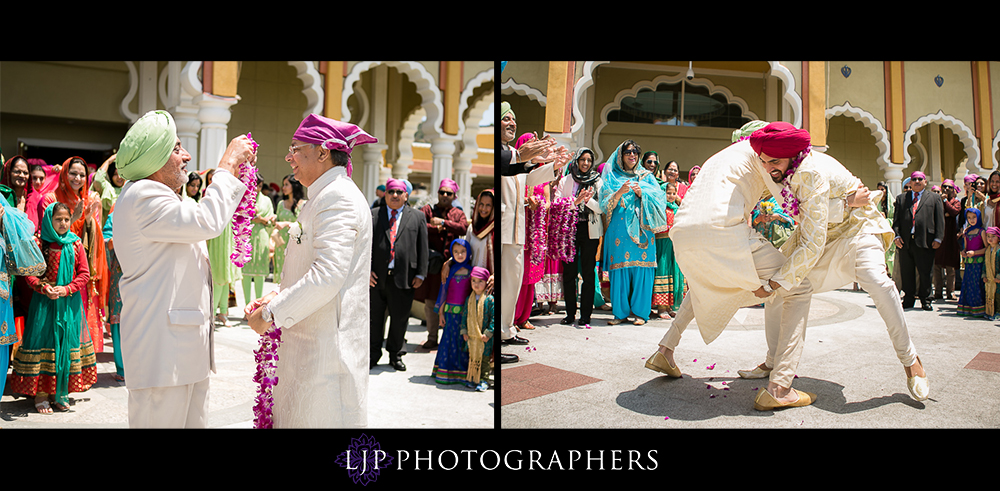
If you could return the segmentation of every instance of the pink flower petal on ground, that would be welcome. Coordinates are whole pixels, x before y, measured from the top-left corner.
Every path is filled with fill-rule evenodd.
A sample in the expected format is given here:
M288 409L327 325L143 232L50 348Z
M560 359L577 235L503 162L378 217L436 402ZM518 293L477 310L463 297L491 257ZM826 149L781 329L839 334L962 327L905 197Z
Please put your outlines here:
M697 362L697 359L694 359L693 362Z
M664 418L664 420L669 420L670 419L668 415L667 417Z
M713 363L713 364L707 367L706 368L706 369L711 370L713 370L715 368L716 364Z

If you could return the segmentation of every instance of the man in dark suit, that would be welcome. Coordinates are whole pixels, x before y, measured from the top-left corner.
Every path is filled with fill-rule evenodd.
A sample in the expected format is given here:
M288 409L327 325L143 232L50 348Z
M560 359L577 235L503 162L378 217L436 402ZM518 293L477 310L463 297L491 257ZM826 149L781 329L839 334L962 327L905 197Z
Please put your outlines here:
M398 371L405 371L406 367L400 358L403 354L404 339L415 289L421 285L427 274L428 254L427 227L423 213L406 205L408 197L403 180L389 179L386 186L385 205L372 209L373 231L370 288L370 368L374 368L380 359L383 341L390 360L390 365ZM389 333L385 336L385 315L387 308L389 316Z
M943 204L940 195L929 191L926 178L922 172L916 171L910 175L910 191L902 193L895 200L895 215L893 226L896 235L895 244L899 253L897 259L900 263L904 295L903 308L913 308L916 298L920 299L923 310L932 311L932 287L931 274L934 266L935 252L940 246L944 238L945 225ZM916 284L919 276L919 292Z

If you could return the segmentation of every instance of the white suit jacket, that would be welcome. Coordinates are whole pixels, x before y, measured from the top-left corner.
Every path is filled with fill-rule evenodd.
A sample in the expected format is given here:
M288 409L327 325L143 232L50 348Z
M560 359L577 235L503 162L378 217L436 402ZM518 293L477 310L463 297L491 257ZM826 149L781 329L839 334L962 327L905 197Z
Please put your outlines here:
M370 205L343 167L335 167L322 174L308 189L309 198L298 216L301 235L295 230L290 231L280 290L269 304L276 325L282 328L282 343L278 350L277 374L279 381L274 390L274 427L362 427L367 425L367 395L369 371L370 328L369 279L371 268L372 216Z
M229 172L217 171L200 202L182 199L164 184L146 179L126 183L116 203L113 231L116 252L122 268L120 287L122 306L120 327L122 356L129 389L175 386L201 382L214 370L212 310L212 279L205 240L216 237L227 228L247 187Z

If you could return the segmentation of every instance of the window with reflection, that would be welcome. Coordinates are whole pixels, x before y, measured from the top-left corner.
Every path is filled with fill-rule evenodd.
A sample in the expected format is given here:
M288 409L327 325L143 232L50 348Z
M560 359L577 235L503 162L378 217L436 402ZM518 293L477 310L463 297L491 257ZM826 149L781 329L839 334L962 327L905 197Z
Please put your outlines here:
M749 118L743 116L742 109L739 105L730 103L722 94L710 94L707 87L695 85L682 81L673 83L661 83L653 90L648 88L640 89L636 95L624 98L618 109L610 112L607 117L608 121L680 126L698 126L707 127L738 128L749 122Z

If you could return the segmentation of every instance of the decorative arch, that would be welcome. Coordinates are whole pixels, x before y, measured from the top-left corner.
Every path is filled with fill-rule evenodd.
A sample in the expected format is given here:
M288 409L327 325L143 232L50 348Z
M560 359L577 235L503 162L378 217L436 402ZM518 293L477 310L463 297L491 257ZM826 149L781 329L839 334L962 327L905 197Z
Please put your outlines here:
M531 100L536 100L542 107L546 106L546 96L539 91L539 90L527 85L516 82L512 77L502 84L502 94L515 94L527 97Z
M830 119L833 117L843 115L862 123L871 133L875 137L876 145L879 150L879 155L877 159L878 164L883 173L891 166L890 155L891 150L889 136L879 120L868 111L852 106L848 101L841 105L828 108L825 112L826 119Z
M302 92L305 96L307 100L307 108L303 114L303 118L313 113L318 114L322 114L322 107L324 96L324 90L322 84L322 76L311 61L289 61L288 64L297 70L297 77L303 82L303 88Z
M967 169L978 174L984 173L985 169L980 168L981 155L977 145L974 132L960 120L940 110L936 113L923 116L914 121L908 128L904 135L904 151L919 128L931 122L935 122L948 128L959 137L964 147L964 151L969 158L966 162ZM908 165L911 159L908 152L904 152L903 168Z
M607 118L608 114L619 107L624 98L635 96L640 90L645 89L655 90L660 83L672 83L685 81L686 78L684 74L679 73L674 75L661 75L652 80L639 81L630 88L620 91L615 97L613 101L605 105L600 112L600 123L594 132L593 141L597 142L601 133L608 123ZM704 86L708 88L710 94L722 94L732 104L738 105L745 116L751 119L760 119L757 115L749 109L749 105L741 98L737 97L725 86L717 86L708 79L702 78L696 78L686 81L693 85ZM598 148L594 148L595 152L600 154L596 156L598 161L603 161L602 151Z
M479 111L478 106L479 101L472 100L475 89L476 89L494 80L494 69L490 68L479 73L468 82L460 97L460 103L458 111L459 115L463 114L471 104L474 108L468 119L477 122L481 119L483 114L488 107L489 103L493 101L493 92L483 95L482 100L488 99L490 101ZM466 118L459 118L458 134L461 135L466 132ZM473 119L473 114L478 110L478 115Z
M768 61L771 68L771 74L781 80L785 87L785 91L781 98L789 103L792 109L793 116L793 120L792 124L797 128L802 128L802 99L795 90L795 81L794 77L789 70L777 61Z
M354 86L364 72L375 66L382 64L395 68L408 77L409 81L416 85L417 93L422 97L421 105L426 113L426 121L423 128L425 135L442 134L443 112L443 106L440 91L434 78L420 63L412 62L368 61L355 64L344 81L344 89L341 102L342 110L342 116L345 121L350 121L351 114L347 104L348 99L354 92Z

